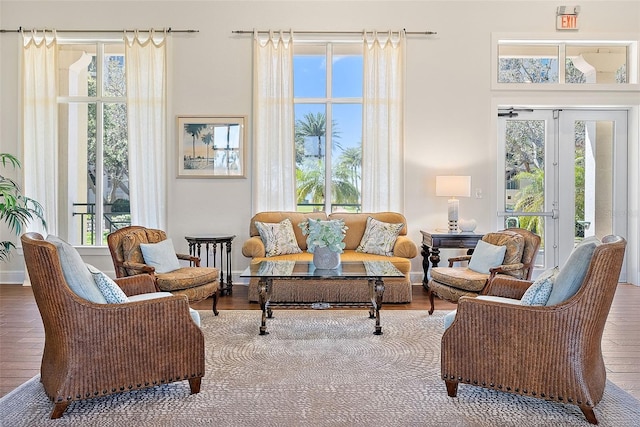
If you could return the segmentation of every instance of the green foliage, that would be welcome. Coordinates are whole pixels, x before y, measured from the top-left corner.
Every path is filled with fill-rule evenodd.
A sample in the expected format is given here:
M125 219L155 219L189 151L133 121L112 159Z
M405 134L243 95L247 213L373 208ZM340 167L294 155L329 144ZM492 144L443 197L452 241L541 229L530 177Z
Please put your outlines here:
M10 231L16 235L21 235L24 227L33 219L39 219L44 227L46 227L42 206L35 200L23 195L19 186L16 182L9 178L0 175L0 221L6 223ZM12 155L5 153L0 153L0 162L5 169L8 165L14 168L21 168L19 160ZM16 247L11 241L2 241L0 244L0 261L4 261L8 260L12 250Z
M307 240L308 252L313 253L316 247L328 247L329 251L342 253L345 246L343 241L346 234L347 227L342 220L330 220L310 219L297 225L302 229L302 234L307 236Z

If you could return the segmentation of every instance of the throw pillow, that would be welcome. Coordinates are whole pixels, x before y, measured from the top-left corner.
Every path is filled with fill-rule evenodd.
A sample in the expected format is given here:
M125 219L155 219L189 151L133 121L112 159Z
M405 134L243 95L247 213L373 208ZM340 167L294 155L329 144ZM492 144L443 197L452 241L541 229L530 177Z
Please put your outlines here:
M290 218L286 218L278 223L267 223L255 221L255 225L265 246L266 254L267 257L289 254L293 254L302 252L298 245Z
M521 305L536 306L542 306L546 305L552 290L554 282L559 271L558 267L556 267L547 270L540 275L524 293L520 301Z
M56 247L60 261L63 274L69 287L75 294L84 299L96 303L106 304L106 300L96 285L91 274L88 270L78 251L70 244L56 236L52 235L48 235L46 240L51 243Z
M490 244L480 239L477 243L468 266L468 268L479 273L488 274L490 273L490 269L502 265L506 251L506 246L498 246Z
M595 237L590 237L585 239L574 248L566 262L560 270L558 274L546 305L549 306L561 303L573 296L579 289L585 277L594 251L601 242Z
M107 303L114 304L129 302L129 299L119 286L109 277L107 275L90 264L85 264L91 274L98 288L103 295Z
M144 263L155 268L157 274L167 273L181 268L171 238L155 243L141 243L140 248L144 259Z
M366 228L360 243L354 251L358 252L381 255L393 256L393 248L397 238L405 223L388 223L377 220L371 217L367 218Z

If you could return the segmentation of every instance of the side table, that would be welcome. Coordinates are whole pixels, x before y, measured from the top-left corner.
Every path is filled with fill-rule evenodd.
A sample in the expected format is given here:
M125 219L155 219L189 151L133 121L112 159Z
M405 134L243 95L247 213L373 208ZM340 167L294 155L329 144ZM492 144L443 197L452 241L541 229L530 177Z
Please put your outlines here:
M440 260L440 248L455 249L467 249L467 254L472 254L477 242L482 239L483 235L473 232L454 232L454 233L434 231L421 231L423 238L422 242L423 270L424 272L423 287L427 288L428 278L429 261L431 261L432 267L437 267Z
M220 247L220 295L230 295L232 291L231 248L232 240L237 236L233 235L200 235L198 236L186 236L189 248L189 255L194 256L201 257L201 245L205 244L205 254L207 254L207 268L209 265L209 257L208 257L210 245L212 246L213 263L213 267L216 267L216 257L218 244ZM225 265L223 262L223 256L226 252L226 278L225 275Z

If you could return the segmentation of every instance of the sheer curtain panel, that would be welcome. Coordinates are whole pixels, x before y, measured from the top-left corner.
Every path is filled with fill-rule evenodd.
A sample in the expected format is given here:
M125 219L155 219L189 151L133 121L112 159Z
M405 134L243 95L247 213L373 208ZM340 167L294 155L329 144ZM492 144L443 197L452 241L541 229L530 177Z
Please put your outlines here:
M254 119L253 130L254 134L253 169L253 212L276 210L296 211L294 118L293 93L293 33L275 33L271 32L267 35L261 35L254 31Z
M131 224L166 230L167 191L166 136L166 32L159 37L152 29L146 38L142 38L136 31L132 37L125 33L125 63L127 86L127 103L129 156Z
M404 57L406 38L404 31L393 33L365 33L364 45L363 136L362 169L362 208L364 212L389 211L403 212L404 204L403 120L404 102Z
M57 67L57 45L55 32L43 31L41 35L33 31L29 33L23 33L22 68L23 114L23 137L24 157L23 162L24 182L23 187L25 195L36 200L42 205L47 226L47 231L52 234L58 234L58 192L56 183L58 179L58 166ZM33 222L27 227L27 231L34 231L47 235L40 222Z

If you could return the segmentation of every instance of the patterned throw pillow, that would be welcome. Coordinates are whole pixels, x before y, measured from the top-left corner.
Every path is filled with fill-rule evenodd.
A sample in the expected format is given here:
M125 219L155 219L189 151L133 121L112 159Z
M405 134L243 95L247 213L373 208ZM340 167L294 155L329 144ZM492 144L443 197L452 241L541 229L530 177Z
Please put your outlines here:
M129 299L119 286L110 278L105 274L90 264L85 264L92 275L96 285L104 297L107 303L114 304L129 302Z
M255 221L256 227L265 246L267 257L289 254L293 254L302 252L298 245L291 221L287 218L279 223L266 223Z
M360 243L356 249L357 252L390 256L393 256L393 248L397 238L405 223L388 223L377 220L371 217L368 217L365 231Z
M521 305L534 306L542 306L546 305L552 290L554 282L559 271L558 267L549 269L542 273L525 292L520 301Z

